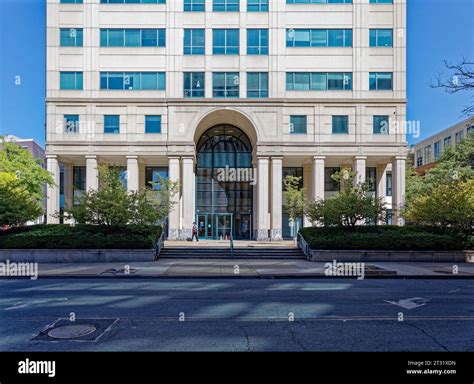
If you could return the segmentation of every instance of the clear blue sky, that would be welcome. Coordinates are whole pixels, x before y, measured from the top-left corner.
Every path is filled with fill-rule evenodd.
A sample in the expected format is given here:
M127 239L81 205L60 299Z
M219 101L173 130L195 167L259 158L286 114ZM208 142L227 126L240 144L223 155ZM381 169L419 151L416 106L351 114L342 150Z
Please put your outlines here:
M467 94L450 95L441 90L431 89L429 85L438 72L444 71L443 59L453 62L459 61L463 55L474 59L474 27L473 23L474 7L474 0L408 0L408 120L418 120L422 123L420 140L461 120L462 107L470 101ZM0 134L9 134L36 139L40 144L44 146L45 103L45 0L0 0ZM21 85L15 85L16 76L21 77ZM418 141L408 137L410 143Z

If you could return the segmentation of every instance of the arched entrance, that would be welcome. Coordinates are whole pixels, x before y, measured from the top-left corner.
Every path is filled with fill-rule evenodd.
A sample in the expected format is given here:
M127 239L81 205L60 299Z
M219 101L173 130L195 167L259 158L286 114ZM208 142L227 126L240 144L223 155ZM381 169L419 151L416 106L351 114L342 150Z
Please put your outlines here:
M200 138L197 145L196 185L196 214L199 236L206 239L228 239L232 233L233 239L251 239L253 231L252 225L253 189L256 180L252 165L252 145L246 134L240 129L232 125L222 124L208 129Z

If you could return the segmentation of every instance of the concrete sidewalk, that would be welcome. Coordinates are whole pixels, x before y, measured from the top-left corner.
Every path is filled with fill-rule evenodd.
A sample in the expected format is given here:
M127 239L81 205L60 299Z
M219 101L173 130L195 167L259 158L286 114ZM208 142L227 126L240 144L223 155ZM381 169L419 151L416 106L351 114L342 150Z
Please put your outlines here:
M242 278L325 277L325 262L316 262L284 260L210 260L188 259L180 260L170 259L153 262L139 263L113 263L39 264L39 278L64 277L153 277L161 278L172 277L217 277ZM453 263L427 263L423 262L409 263L374 262L365 264L366 268L365 277L405 277L410 278L419 277L466 278L470 277L474 278L474 264L464 263L457 265L458 273L453 274Z

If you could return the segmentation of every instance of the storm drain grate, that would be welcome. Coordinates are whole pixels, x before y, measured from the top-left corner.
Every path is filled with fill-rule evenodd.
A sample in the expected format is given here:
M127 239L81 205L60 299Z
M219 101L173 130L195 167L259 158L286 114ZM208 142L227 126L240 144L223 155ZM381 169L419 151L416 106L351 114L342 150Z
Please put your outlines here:
M96 341L112 327L112 325L118 321L118 319L76 319L74 322L67 319L59 319L51 325L49 325L37 335L30 340L33 341Z

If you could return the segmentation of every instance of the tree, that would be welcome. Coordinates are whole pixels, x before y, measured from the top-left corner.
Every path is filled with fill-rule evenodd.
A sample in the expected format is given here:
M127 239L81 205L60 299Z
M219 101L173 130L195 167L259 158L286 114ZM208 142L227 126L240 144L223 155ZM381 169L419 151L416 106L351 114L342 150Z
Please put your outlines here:
M284 207L290 218L295 226L299 217L301 217L304 213L306 198L306 188L301 187L300 183L302 178L289 175L284 180ZM296 241L297 232L295 227L294 234L295 243Z
M355 173L347 169L343 169L332 176L333 180L339 182L341 187L340 193L335 197L324 200L314 200L307 204L306 213L313 225L322 224L326 226L349 226L351 227L369 222L376 223L380 220L384 220L385 208L381 198L371 196L368 192L368 183L354 183Z
M461 62L454 64L449 63L446 61L444 62L445 66L450 72L450 76L446 79L442 74L438 74L436 82L431 84L431 88L441 88L450 94L454 94L460 92L470 92L474 91L474 61L463 58ZM463 111L463 115L469 116L474 114L474 103L464 107Z
M2 142L2 148L0 151L0 172L1 176L0 187L0 224L10 226L21 226L30 220L34 220L41 216L43 212L42 201L45 197L45 193L47 185L55 185L52 177L28 151L10 142Z
M120 179L120 167L99 166L99 189L87 191L83 196L78 198L73 206L66 210L66 215L81 224L91 224L111 226L140 225L151 225L162 224L174 206L173 196L178 192L179 184L160 178L159 182L154 184L159 188L155 190L143 188L135 192L129 192Z

